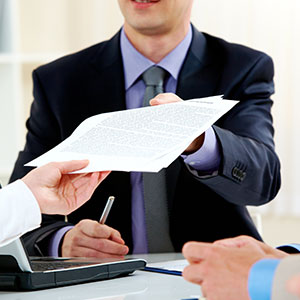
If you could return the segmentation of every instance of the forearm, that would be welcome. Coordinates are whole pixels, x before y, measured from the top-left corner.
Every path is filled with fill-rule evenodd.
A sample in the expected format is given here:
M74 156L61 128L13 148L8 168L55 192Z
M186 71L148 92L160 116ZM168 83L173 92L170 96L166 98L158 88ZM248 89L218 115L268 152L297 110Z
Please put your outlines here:
M184 161L190 172L196 176L200 176L201 177L209 175L215 175L218 171L221 159L221 155L219 145L214 131L211 126L205 133L204 143L200 149L194 153L189 155L182 155Z
M260 205L266 203L274 198L278 191L280 186L280 163L274 151L265 145L249 138L239 136L227 130L214 126L215 131L220 142L222 161L218 172L218 176L204 179L199 177L198 180L212 189L225 199L235 204L242 205Z
M0 191L0 210L1 214L0 223L1 221L0 230L0 246L6 244L15 239L19 237L23 234L29 231L34 229L40 225L41 221L41 213L37 202L33 195L26 185L21 181L19 180L7 186Z
M185 163L191 174L204 184L208 186L228 201L241 205L260 205L269 201L275 197L280 185L280 165L277 157L273 150L265 145L254 140L236 135L229 131L213 126L218 136L212 135L208 135L209 142L205 141L203 145L204 148L189 156L183 156Z

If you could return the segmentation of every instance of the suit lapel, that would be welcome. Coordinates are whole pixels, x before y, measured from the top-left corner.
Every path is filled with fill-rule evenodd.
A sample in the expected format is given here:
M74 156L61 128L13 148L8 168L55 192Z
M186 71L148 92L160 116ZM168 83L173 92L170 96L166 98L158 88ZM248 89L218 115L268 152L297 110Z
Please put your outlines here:
M193 39L185 61L179 75L177 90L176 94L184 100L211 96L215 94L219 75L218 70L220 66L220 62L217 58L216 53L217 49L214 49L210 46L206 35L198 31L193 26Z
M123 65L122 60L120 46L120 32L118 32L112 39L105 43L100 44L102 47L98 50L96 54L91 60L91 65L96 71L98 75L97 82L98 80L99 87L101 87L101 99L99 99L99 103L101 103L101 112L108 112L126 109L125 94L125 89Z

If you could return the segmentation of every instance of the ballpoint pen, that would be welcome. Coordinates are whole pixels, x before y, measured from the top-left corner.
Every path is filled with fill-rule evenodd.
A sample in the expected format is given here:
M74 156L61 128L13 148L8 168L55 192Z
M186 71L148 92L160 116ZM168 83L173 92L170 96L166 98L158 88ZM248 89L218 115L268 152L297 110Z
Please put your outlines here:
M105 223L111 208L115 198L114 196L110 196L107 201L106 205L104 209L100 219L99 222L100 224L104 224Z

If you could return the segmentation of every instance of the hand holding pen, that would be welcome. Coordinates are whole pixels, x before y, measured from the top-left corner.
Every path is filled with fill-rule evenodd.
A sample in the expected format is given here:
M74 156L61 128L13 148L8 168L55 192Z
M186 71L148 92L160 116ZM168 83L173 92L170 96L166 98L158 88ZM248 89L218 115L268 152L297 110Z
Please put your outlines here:
M106 205L99 222L91 220L82 220L73 228L67 232L63 240L62 249L62 256L67 256L109 258L123 258L127 254L129 250L118 231L104 224L106 220L114 199L112 196L108 198Z

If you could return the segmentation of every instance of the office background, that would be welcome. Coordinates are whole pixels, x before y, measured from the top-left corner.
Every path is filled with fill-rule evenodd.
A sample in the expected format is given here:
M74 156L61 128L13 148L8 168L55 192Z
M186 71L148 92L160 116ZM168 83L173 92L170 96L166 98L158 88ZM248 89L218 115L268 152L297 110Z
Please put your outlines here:
M297 89L300 84L300 20L298 16L300 12L300 0L216 0L210 1L194 0L192 19L193 23L198 29L236 43L240 43L267 53L273 58L275 65L275 83L276 93L273 97L274 103L273 110L276 148L282 163L282 187L280 193L272 203L259 208L250 208L253 215L259 213L262 217L262 227L264 240L273 246L290 241L300 241L300 195L299 191L300 181L298 174L300 167L300 156L298 152L300 145L300 130L298 129L300 116L300 103ZM0 180L6 184L19 150L23 147L25 139L25 122L29 114L29 110L32 99L32 90L31 71L38 66L66 54L74 52L111 37L122 25L123 19L118 7L117 0L0 0L0 120L1 136L0 159Z

